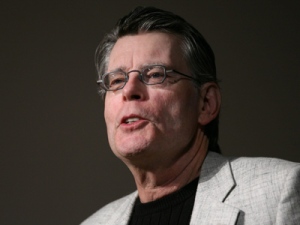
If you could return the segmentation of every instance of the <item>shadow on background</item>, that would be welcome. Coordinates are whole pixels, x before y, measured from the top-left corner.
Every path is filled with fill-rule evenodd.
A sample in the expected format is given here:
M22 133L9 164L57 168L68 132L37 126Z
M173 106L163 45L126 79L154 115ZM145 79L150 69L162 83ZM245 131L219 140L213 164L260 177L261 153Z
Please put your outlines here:
M12 1L1 4L1 99L1 203L0 224L78 224L96 210L108 202L134 190L134 183L126 167L113 156L107 143L103 113L103 103L96 91L96 75L93 63L94 51L104 33L111 29L118 19L141 2L137 1L29 1ZM300 161L299 145L300 121L300 96L299 83L300 36L299 27L300 19L298 0L287 3L280 1L265 2L257 1L212 1L195 4L184 1L149 1L143 1L143 5L151 5L172 11L182 16L200 30L214 49L219 77L222 82L223 105L221 114L220 143L225 155L263 156L284 158L293 161Z

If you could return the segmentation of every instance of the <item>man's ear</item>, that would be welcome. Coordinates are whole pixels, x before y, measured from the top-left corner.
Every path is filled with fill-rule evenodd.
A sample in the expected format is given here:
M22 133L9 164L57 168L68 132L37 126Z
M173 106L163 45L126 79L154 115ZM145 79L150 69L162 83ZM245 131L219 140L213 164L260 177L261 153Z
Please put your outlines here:
M220 110L221 100L220 88L219 87L216 83L212 82L208 82L203 84L200 89L199 108L199 114L198 121L200 125L204 126L211 122L213 120L218 116Z

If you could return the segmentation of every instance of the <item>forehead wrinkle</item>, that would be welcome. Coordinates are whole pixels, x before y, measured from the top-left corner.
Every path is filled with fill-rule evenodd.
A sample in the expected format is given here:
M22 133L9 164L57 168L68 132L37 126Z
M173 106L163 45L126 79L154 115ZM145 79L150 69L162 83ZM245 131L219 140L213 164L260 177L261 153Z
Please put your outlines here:
M135 40L131 38L139 38L138 42L143 35L126 36L119 39L112 49L109 59L107 71L121 70L127 72L130 70L140 70L150 65L162 65L168 67L177 67L181 64L183 59L180 44L180 40L176 35L165 34L165 36L161 36L161 38L152 42L151 48L148 48L147 45L142 46L138 44L135 44ZM162 47L160 42L166 42ZM156 46L155 41L159 41ZM114 51L118 48L117 52ZM177 59L180 58L180 60Z
M148 67L155 65L159 65L167 67L169 66L168 63L164 63L161 61L156 61L154 62L148 63L144 63L136 68L132 68L131 70L142 70ZM114 68L107 72L121 71L128 72L131 71L125 66L119 66L115 68Z
M109 71L107 71L107 73L112 72L120 71L124 71L125 72L126 71L126 67L124 66L119 66L115 68L114 68Z

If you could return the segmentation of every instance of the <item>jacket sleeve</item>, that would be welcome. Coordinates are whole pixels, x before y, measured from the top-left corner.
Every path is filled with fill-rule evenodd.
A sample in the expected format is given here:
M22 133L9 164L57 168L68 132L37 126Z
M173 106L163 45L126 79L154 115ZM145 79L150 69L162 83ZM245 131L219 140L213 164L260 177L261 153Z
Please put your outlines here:
M298 164L294 164L296 165L289 170L285 180L284 187L281 193L281 196L279 204L277 210L276 221L276 225L299 225L300 223L300 165Z

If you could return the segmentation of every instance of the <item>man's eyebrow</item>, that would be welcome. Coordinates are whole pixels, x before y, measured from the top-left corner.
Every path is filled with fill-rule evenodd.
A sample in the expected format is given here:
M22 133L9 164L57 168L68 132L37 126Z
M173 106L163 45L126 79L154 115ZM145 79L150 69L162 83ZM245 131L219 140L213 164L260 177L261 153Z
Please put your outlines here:
M121 67L117 67L110 70L107 70L106 74L107 73L113 72L120 71L126 72L127 71L125 66L119 66Z
M159 62L155 61L157 62L145 63L141 65L136 68L129 69L132 70L141 70L150 66L156 65L167 66L165 67L169 66L167 64L162 62ZM124 66L119 66L117 67L116 67L108 71L107 72L107 73L112 72L120 71L127 72L129 71L128 67Z
M160 62L153 62L151 63L147 63L142 65L141 69L151 66L156 65L167 66L166 63Z

